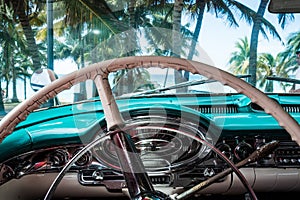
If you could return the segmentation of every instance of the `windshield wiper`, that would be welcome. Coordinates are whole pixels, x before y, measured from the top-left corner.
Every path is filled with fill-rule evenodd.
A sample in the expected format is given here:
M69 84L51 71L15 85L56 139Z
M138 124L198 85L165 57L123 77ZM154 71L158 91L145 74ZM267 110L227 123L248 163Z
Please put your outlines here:
M197 85L203 84L207 83L216 82L216 80L208 79L206 80L202 80L194 81L196 80L185 82L184 82L170 86L162 88L152 89L154 90L148 90L144 92L139 93L138 95L149 94L158 93L169 90L176 89L184 87L192 86Z
M135 94L134 96L137 96L147 94L159 93L164 91L186 87L197 85L205 84L207 83L218 82L215 80L211 79L207 79L205 80L196 80L184 82L180 83L170 86L162 88L160 88L149 90ZM236 75L237 78L247 78L251 77L251 75Z
M279 81L292 83L299 84L300 84L300 80L296 79L289 78L285 78L272 76L268 76L267 78L266 76L266 79L271 80Z

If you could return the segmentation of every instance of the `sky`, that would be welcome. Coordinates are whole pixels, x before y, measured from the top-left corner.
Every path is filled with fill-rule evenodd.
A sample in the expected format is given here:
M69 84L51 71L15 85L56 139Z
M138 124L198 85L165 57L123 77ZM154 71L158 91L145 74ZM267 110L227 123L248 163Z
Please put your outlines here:
M236 49L235 44L238 39L246 37L250 40L250 38L252 27L247 24L243 21L239 21L239 27L236 28L224 29L223 28L221 33L219 27L229 26L225 24L223 19L216 19L212 14L206 14L202 26L206 28L200 33L199 40L200 46L207 51L207 53L212 59L217 67L224 69L228 69L228 63L231 53ZM267 11L264 16L268 20L273 23L282 39L285 43L289 33L300 31L300 15L295 13L295 21L290 23L282 30L278 24L277 18L276 14L272 14ZM258 53L270 53L274 56L281 51L284 50L284 46L282 44L278 39L274 39L270 34L268 34L269 40L264 38L260 32L259 36ZM252 0L243 0L250 4L251 2L251 7L256 11L258 7ZM209 41L205 40L208 38L214 38L214 40Z
M250 40L251 31L252 27L244 22L243 20L238 21L239 27L234 28L234 27L229 28L229 24L228 26L222 18L217 18L213 15L209 13L204 14L204 18L198 42L198 48L201 48L208 56L212 63L208 63L225 70L229 69L228 62L232 52L236 50L235 47L235 43L240 39L246 37ZM294 14L296 21L289 23L283 31L278 24L276 14L272 14L266 11L264 17L273 23L282 39L285 43L289 33L296 32L300 31L300 14ZM283 51L285 47L282 44L278 39L274 39L270 34L268 34L269 40L262 37L262 34L260 34L258 48L258 53L270 53L274 56L276 56L278 52ZM58 74L65 74L77 70L77 66L72 60L68 59L63 61L59 60L54 62L54 71ZM241 2L247 5L256 11L258 7L258 1L248 0L241 0ZM187 23L188 18L182 18L183 24ZM193 25L190 29L193 30ZM61 67L63 66L69 66L67 67Z

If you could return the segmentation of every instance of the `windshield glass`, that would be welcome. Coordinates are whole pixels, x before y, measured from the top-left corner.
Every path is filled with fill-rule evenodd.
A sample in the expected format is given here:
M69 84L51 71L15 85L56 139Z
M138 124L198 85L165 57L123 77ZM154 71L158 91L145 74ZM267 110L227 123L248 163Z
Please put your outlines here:
M35 93L30 82L33 74L36 70L44 67L53 71L58 78L94 63L110 59L128 56L169 56L198 61L219 68L245 80L262 91L270 93L290 93L297 90L300 84L296 84L300 74L297 70L300 62L297 55L300 48L300 14L273 14L268 11L268 4L263 4L259 1L223 1L219 3L214 1L121 1L59 0L57 1L22 1L14 3L5 0L1 6L0 48L1 70L2 104L11 103L18 103L31 96ZM115 96L158 94L191 93L195 94L220 93L237 93L234 89L230 88L201 75L196 75L182 71L155 68L147 69L138 68L132 70L128 69L116 72L110 74L109 79ZM83 85L77 85L58 97L58 102L69 102L94 98L95 94L93 83L87 83Z
M127 70L124 75L121 76L117 73L111 75L111 83L113 90L114 96L137 96L153 94L176 94L189 93L198 94L221 93L236 93L236 91L230 87L224 85L219 82L198 74L190 74L188 80L187 79L181 82L175 82L175 70L171 69L162 69L157 67L149 69L142 68Z

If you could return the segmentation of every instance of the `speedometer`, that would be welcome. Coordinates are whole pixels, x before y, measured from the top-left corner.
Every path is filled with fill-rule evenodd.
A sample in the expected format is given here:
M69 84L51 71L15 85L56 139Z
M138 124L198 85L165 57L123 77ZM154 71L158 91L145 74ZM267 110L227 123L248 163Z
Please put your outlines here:
M208 150L205 146L188 136L181 133L182 130L192 135L196 135L204 140L204 130L200 129L195 124L187 123L182 123L183 121L178 122L178 119L173 118L169 118L162 120L162 118L157 116L140 117L130 120L130 125L138 124L135 129L128 130L126 133L131 135L137 150L142 160L147 171L159 171L176 170L198 161L206 155ZM111 140L105 140L94 148L93 151L99 161L108 167L118 170L120 170L120 168L117 156L114 145Z

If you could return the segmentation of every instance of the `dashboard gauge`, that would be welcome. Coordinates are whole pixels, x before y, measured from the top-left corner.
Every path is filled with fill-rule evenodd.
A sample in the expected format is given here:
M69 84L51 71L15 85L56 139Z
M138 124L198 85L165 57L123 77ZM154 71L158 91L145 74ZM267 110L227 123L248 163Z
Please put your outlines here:
M162 171L178 169L198 161L205 153L208 148L187 135L181 134L180 131L184 131L189 134L196 135L203 138L204 136L202 132L193 124L180 124L173 120L162 121L161 119L151 117L150 122L147 118L142 120L140 119L132 121L131 124L140 124L134 129L128 130L126 133L131 135L137 150L145 166L146 170L151 171ZM118 170L120 169L117 156L114 145L111 140L106 140L95 147L93 150L98 160L111 168Z
M234 154L235 156L238 160L242 160L248 157L253 151L253 149L251 145L243 141L239 143L238 143L234 150Z
M223 141L220 145L217 146L217 147L220 151L222 153L229 159L232 159L232 150L230 146Z

